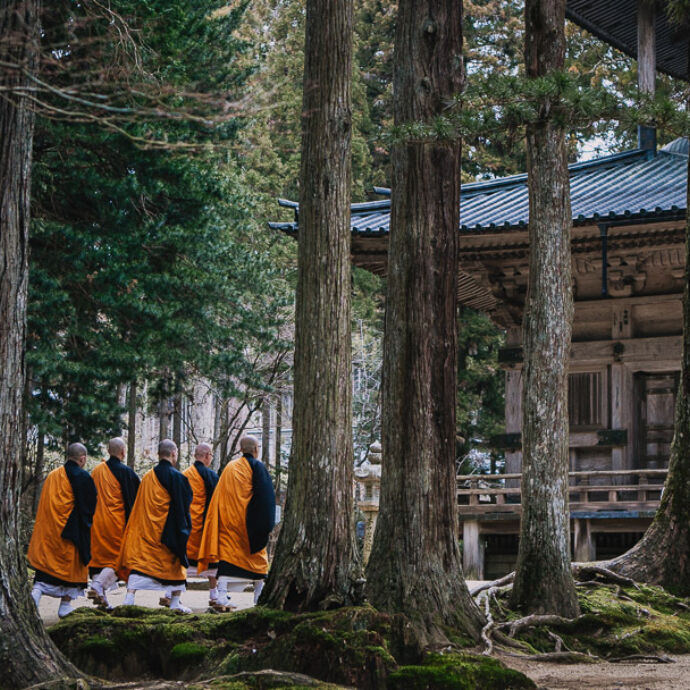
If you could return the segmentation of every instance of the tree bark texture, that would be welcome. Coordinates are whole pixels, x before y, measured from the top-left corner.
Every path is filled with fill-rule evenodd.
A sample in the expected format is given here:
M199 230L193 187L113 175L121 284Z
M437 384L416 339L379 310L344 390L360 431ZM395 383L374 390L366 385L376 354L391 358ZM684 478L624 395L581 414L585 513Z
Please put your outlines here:
M683 306L683 345L681 367L681 379L677 399L675 415L675 430L668 470L661 503L654 519L641 540L631 550L607 563L609 569L639 581L660 585L681 596L690 596L690 214L688 214L686 230L686 267ZM690 204L690 160L689 156L687 197Z
M271 416L270 397L265 395L262 402L262 440L261 444L262 456L261 460L267 468L270 467L270 442Z
M273 607L297 611L349 604L357 600L357 581L362 573L354 533L351 362L351 278L350 255L351 138L352 131L351 82L353 39L353 9L351 0L307 0L302 130L298 254L298 281L296 298L295 397L292 452L286 509L274 561L260 602Z
M0 532L2 539L0 543L0 687L17 688L78 673L62 656L47 636L30 597L26 565L19 540L20 524L21 463L25 441L22 434L24 378L24 357L29 245L30 179L34 122L34 115L28 103L12 89L25 87L31 83L26 75L36 70L39 50L38 0L0 0L0 59L5 65L0 71L0 88L3 92L0 105ZM7 68L8 64L18 65L17 69Z
M134 468L136 459L136 429L137 407L137 382L134 378L130 383L128 397L128 416L127 457L127 463L129 467Z
M275 441L275 453L274 457L275 461L275 487L277 502L281 505L281 464L282 442L282 393L278 391L276 405Z
M569 184L564 131L553 123L550 112L551 104L548 99L542 104L541 121L527 127L527 151L530 215L529 227L530 249L529 283L523 327L524 366L522 440L522 513L519 551L512 597L513 605L528 613L556 614L570 618L579 612L570 565L569 511L568 501L568 433L567 382L573 311L570 241L571 214ZM527 0L525 8L527 75L535 78L551 74L563 68L565 49L565 1Z
M455 627L478 639L483 618L469 595L462 573L457 530L455 474L457 252L460 193L460 140L397 143L392 150L392 212L389 248L382 390L382 438L383 456L380 510L367 572L368 598L380 610L405 613L413 622L422 644L440 639L444 628ZM398 5L394 76L394 109L396 125L432 119L443 112L451 98L462 90L464 79L462 56L462 4L453 0L400 1Z

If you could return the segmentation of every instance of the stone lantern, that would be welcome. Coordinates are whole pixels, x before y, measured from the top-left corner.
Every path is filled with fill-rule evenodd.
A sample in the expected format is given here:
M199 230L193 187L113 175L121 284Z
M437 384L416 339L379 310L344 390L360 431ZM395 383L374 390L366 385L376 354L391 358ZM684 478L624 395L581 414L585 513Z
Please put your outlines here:
M355 477L357 484L357 501L358 507L365 516L365 525L363 549L363 561L367 562L370 555L379 508L382 449L380 442L375 442L370 447L367 460L355 469Z

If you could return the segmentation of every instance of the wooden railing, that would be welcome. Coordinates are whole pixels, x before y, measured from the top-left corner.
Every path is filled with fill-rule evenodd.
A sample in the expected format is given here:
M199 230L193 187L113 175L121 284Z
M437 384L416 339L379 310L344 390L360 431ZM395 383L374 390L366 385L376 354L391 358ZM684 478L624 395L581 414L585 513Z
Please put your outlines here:
M569 498L571 512L582 511L653 511L658 507L667 469L635 469L625 470L576 471L569 473L570 483ZM520 473L508 474L478 475L458 475L457 481L458 509L463 514L475 514L520 512L521 489L519 485L522 477Z

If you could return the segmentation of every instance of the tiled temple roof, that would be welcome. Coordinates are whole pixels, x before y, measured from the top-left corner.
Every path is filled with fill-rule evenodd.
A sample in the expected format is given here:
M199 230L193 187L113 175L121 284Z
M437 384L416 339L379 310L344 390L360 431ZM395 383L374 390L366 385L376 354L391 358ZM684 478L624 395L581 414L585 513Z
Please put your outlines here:
M661 149L653 157L649 151L637 150L612 155L569 166L573 225L589 225L606 221L644 222L685 218L687 202L688 139L677 139ZM463 185L461 191L460 228L463 233L494 233L526 228L528 221L528 199L527 176L523 174ZM388 234L390 219L390 198L352 205L352 231L355 236L380 236ZM297 221L286 223L270 223L273 227L293 235L297 230ZM281 201L282 205L294 208L297 217L297 203ZM389 196L390 190L378 188L377 193Z

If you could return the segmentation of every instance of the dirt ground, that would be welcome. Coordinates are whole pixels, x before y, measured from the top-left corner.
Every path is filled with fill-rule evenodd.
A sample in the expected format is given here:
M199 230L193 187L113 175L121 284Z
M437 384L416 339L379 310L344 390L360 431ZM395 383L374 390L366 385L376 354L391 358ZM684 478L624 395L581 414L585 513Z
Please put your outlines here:
M686 690L690 689L690 655L674 656L675 664L625 664L621 663L573 664L538 663L499 655L500 659L507 665L528 675L541 689L548 690Z

